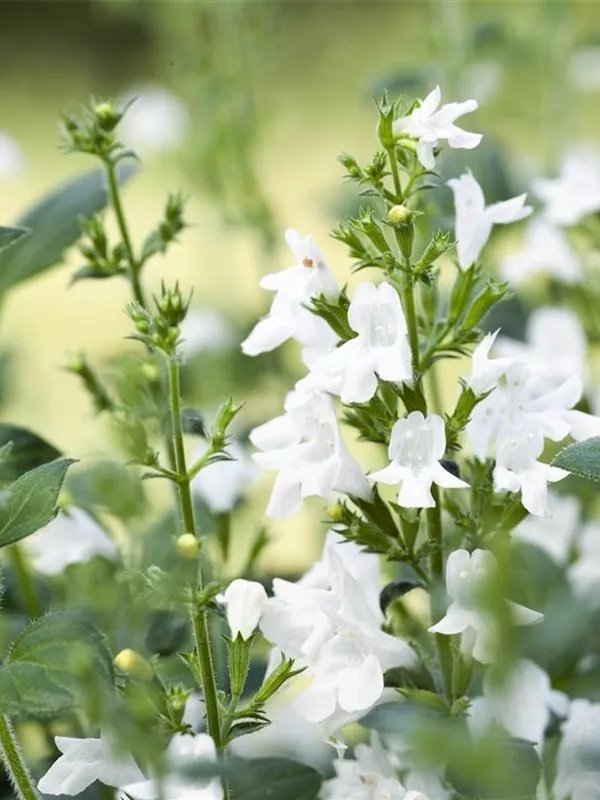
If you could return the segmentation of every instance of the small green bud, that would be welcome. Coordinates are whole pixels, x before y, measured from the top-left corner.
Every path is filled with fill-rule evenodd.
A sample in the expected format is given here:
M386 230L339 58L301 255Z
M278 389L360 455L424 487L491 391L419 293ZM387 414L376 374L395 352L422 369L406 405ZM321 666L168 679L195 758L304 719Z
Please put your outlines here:
M387 93L384 93L381 99L377 104L379 115L377 126L377 135L382 146L387 150L394 147L395 141L393 130L393 123L395 111L395 104L389 102Z
M197 537L191 533L185 533L178 537L176 541L176 549L179 555L186 559L195 559L200 549L200 543Z
M327 508L326 513L328 519L334 522L338 522L342 521L343 517L343 506L338 502Z
M93 109L93 113L101 128L106 131L110 131L114 129L121 119L122 115L115 107L112 103L105 101L95 105Z
M154 670L151 665L146 659L133 649L127 648L118 653L114 659L114 665L120 670L136 680L143 681L150 681L154 676Z
M156 381L160 375L159 370L156 364L150 362L146 362L142 364L141 369L142 375L148 380L152 382Z
M406 262L410 262L412 254L414 238L414 221L415 211L406 207L405 205L395 205L388 211L388 219L395 231L397 240L402 254Z

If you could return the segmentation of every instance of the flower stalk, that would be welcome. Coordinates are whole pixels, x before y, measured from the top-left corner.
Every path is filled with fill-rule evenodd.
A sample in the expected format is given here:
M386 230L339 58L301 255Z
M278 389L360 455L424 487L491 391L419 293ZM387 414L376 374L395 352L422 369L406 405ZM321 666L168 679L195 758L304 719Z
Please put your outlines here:
M10 719L4 715L0 715L0 754L7 774L15 790L17 800L39 800L39 796L35 788L22 754Z

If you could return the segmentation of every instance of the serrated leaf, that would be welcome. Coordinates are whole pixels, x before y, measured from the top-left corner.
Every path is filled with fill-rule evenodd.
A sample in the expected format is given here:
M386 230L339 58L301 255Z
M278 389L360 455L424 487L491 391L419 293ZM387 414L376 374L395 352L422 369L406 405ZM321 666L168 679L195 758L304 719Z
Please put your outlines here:
M265 758L248 761L237 761L233 764L229 780L233 796L251 800L315 800L318 796L321 784L321 774L313 768L286 758Z
M4 664L0 669L0 712L18 719L51 717L79 706L90 691L98 691L112 683L113 677L112 658L104 639L94 626L84 618L74 613L60 612L39 618L22 631L13 643Z
M585 441L572 444L563 449L553 460L552 465L566 470L580 477L583 477L591 480L600 481L600 437L594 437Z
M67 469L76 460L64 458L41 466L27 472L0 493L0 547L15 543L38 530L52 520L56 513L56 503Z
M6 227L0 226L0 252L16 242L23 237L28 235L31 231L28 229L17 227Z
M27 471L52 461L60 457L60 451L36 434L22 427L0 423L0 448L12 442L11 450L0 463L0 481L14 481Z
M30 234L0 253L0 294L58 263L66 250L79 239L81 234L79 219L97 213L107 205L107 196L104 177L102 170L94 170L61 183L25 212L17 221L16 226L32 230ZM119 178L122 183L136 171L134 165L123 165L119 170Z

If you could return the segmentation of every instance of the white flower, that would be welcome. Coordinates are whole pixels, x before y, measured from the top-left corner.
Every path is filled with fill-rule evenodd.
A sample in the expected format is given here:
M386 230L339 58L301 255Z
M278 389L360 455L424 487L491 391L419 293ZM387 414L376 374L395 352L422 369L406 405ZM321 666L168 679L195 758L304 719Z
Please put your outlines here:
M459 264L464 269L469 268L477 259L488 239L494 224L506 224L522 220L532 212L532 207L525 205L526 193L505 201L496 203L486 207L482 188L469 170L458 178L449 180L448 184L454 193L455 213L455 231Z
M531 514L545 516L548 512L548 483L559 481L568 475L566 471L543 463L537 460L544 448L544 438L541 432L532 430L525 425L519 425L513 428L509 438L501 439L496 450L496 464L494 470L494 487L496 491L506 490L512 492L521 491L521 503Z
M189 114L180 99L168 90L159 86L145 85L131 90L121 97L119 103L120 108L131 103L119 126L120 135L127 146L147 154L155 154L178 147L186 136L190 126Z
M242 344L242 350L246 355L254 356L274 349L290 338L294 338L304 346L328 351L338 338L324 320L311 312L305 306L312 298L322 294L329 298L335 298L338 294L337 284L320 251L310 235L303 237L294 229L288 229L285 235L286 241L296 260L295 265L276 273L268 274L261 279L260 287L276 293L268 315L259 321Z
M487 671L483 681L483 696L475 698L469 709L469 726L473 733L481 735L494 723L499 723L511 736L529 741L537 745L543 743L544 735L552 711L561 717L567 713L568 701L565 695L552 689L549 677L538 665L529 660L520 660L514 664L508 676L502 681L494 680L493 672Z
M181 340L180 349L185 361L200 353L221 351L232 345L235 340L233 328L227 319L215 309L209 308L190 309L180 326Z
M324 394L297 397L291 392L286 399L286 413L254 429L250 435L251 442L263 452L254 454L254 460L265 468L278 470L267 511L268 516L282 517L291 516L299 511L303 498L315 495L329 500L336 491L365 498L369 496L370 490L359 465L349 454L342 441L331 398Z
M336 777L324 782L319 797L323 800L372 800L429 800L425 795L417 791L407 791L399 781L396 773L376 734L372 734L372 745L359 744L355 747L353 759L337 759L334 763Z
M579 504L574 498L551 493L548 497L548 516L543 518L532 516L528 516L514 529L513 536L515 540L533 545L545 551L559 564L566 563L579 526L580 516Z
M555 385L557 380L564 381L574 373L584 377L586 370L586 341L585 334L577 316L566 308L540 308L533 311L527 322L525 342L502 337L498 339L495 350L500 356L525 361L541 376L547 375L551 384Z
M556 225L542 217L536 217L527 225L522 248L505 256L500 263L500 273L502 278L517 286L532 276L541 274L550 276L564 283L573 284L581 280L582 275L580 262L567 237Z
M405 136L417 139L417 155L422 165L427 169L432 169L435 164L434 149L438 147L440 141L445 139L450 147L456 149L473 149L480 143L482 135L464 131L454 124L457 118L478 108L478 103L473 99L462 102L445 104L440 109L441 93L438 85L409 115L395 120L393 124L393 130L395 137Z
M471 554L466 549L459 549L449 555L446 566L446 591L452 601L444 617L428 629L432 632L448 635L462 633L462 646L465 651L472 652L473 658L483 663L489 663L492 659L496 630L495 621L490 611L489 600L486 596L490 583L494 581L498 566L495 556L490 551L478 549ZM527 625L536 623L542 620L544 615L507 600L514 625Z
M554 223L563 226L575 225L588 215L600 211L600 153L596 150L585 146L581 146L568 152L563 159L558 177L552 179L546 178L537 178L532 185L533 191L545 204L544 213Z
M252 635L258 624L264 607L268 599L264 587L258 582L241 579L236 579L229 584L221 599L226 608L226 615L233 640L240 634L243 639L247 640Z
M38 782L38 788L43 794L76 796L97 780L108 786L119 787L127 783L143 780L144 776L129 753L120 751L117 755L114 745L102 734L100 738L88 738L84 739L55 736L56 746L62 754Z
M358 335L318 361L311 375L299 382L300 386L308 385L319 386L340 395L343 403L356 403L365 402L372 398L377 389L377 377L388 381L399 382L408 380L412 378L411 355L407 335L407 327L398 293L390 284L384 282L378 286L366 281L358 287L348 309L348 321L351 327Z
M384 689L383 673L394 666L412 666L415 662L414 653L405 642L382 631L383 615L379 607L380 578L377 557L361 553L357 547L330 533L326 542L323 560L316 565L296 584L277 579L273 582L273 596L265 605L260 624L263 635L279 650L296 660L298 665L308 667L301 677L312 681L298 696L295 705L297 712L310 721L325 722L340 715L364 712L377 703Z
M7 134L0 131L0 180L7 180L18 176L23 170L25 166L25 159L22 151L17 141Z
M553 789L553 796L561 799L568 796L572 800L589 800L600 796L600 704L577 698L571 703L567 720L562 727L562 737L557 756L557 772Z
M120 785L121 790L135 800L156 800L160 796L168 800L222 800L223 793L219 778L193 777L185 777L185 771L192 771L204 762L209 763L216 761L216 750L212 738L206 734L191 735L185 734L176 734L170 741L167 751L167 760L169 772L164 782L164 794L159 796L158 786L155 779Z
M232 460L222 460L210 464L198 472L191 481L192 492L202 498L212 512L217 514L230 512L235 506L244 491L252 482L256 475L256 469L243 448L238 443L234 442L227 446L226 451ZM197 457L201 456L203 450L198 452Z
M113 561L117 555L117 548L104 530L87 512L73 506L65 511L60 511L52 521L25 540L23 544L31 560L33 568L38 572L45 575L58 575L69 565L86 562L98 555Z
M398 504L405 507L431 507L435 505L431 492L432 483L445 488L466 488L467 484L445 469L439 462L443 457L446 446L444 423L440 416L433 414L424 417L420 411L413 411L405 418L397 421L392 429L388 452L391 463L385 468L368 476L369 481L390 484L400 484L397 500Z
M235 738L229 747L236 756L249 759L271 757L286 757L313 767L323 773L327 773L334 754L333 748L325 741L321 725L307 720L295 709L289 686L298 679L292 679L283 690L279 691L266 702L264 708L265 715L270 721L269 725L249 735Z

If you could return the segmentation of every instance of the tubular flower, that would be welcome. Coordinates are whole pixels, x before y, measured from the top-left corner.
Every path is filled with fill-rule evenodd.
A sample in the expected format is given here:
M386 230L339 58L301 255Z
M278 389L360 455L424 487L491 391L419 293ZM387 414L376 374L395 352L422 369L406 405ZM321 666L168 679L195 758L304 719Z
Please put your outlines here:
M338 296L338 288L332 274L323 257L310 235L303 237L294 229L288 229L285 235L286 241L296 260L294 265L277 273L268 274L261 279L260 287L276 293L268 314L258 322L241 346L246 355L254 356L274 349L291 337L308 348L327 351L336 343L337 337L324 320L310 312L305 306L312 298L322 294L331 299Z
M348 310L348 322L357 335L317 362L311 374L300 382L301 386L312 385L340 395L343 403L359 403L368 401L377 391L377 377L387 381L400 382L410 380L412 376L411 355L407 337L407 326L397 292L390 284L384 282L377 286L366 281L358 287Z
M497 574L498 566L495 556L489 551L479 549L471 553L464 549L459 549L451 553L446 563L446 589L451 602L445 615L441 620L428 629L432 632L446 635L462 634L462 646L465 651L471 652L474 659L483 663L491 663L495 641L495 620L489 607L489 598L486 598L486 590L490 580ZM507 600L514 625L528 625L540 622L543 618L542 614Z
M259 582L237 579L230 583L222 597L222 601L226 608L227 620L234 640L240 634L245 641L250 637L258 625L262 611L267 600L267 595L263 586Z
M521 220L530 215L533 207L525 205L526 193L505 201L486 206L483 192L479 184L469 170L458 178L449 180L448 184L454 193L455 211L455 230L459 263L462 269L468 269L477 259L481 251L487 242L494 224L507 224Z
M479 145L483 135L465 131L454 124L457 118L478 108L478 102L472 99L462 102L446 104L440 107L441 93L438 85L409 115L395 120L393 124L394 135L398 137L403 136L417 139L417 156L421 164L427 169L433 169L435 162L435 151L441 140L446 140L450 147L456 149L473 149Z
M286 399L286 413L254 429L250 435L251 442L262 451L254 455L254 459L260 466L278 471L266 512L268 516L281 517L291 516L299 511L304 498L315 495L330 500L336 491L364 498L369 497L370 489L359 465L349 454L342 440L331 398L322 393L299 396L291 392Z
M433 414L426 417L419 411L413 411L406 418L397 421L393 426L388 453L391 463L385 468L368 476L369 481L390 484L400 484L397 500L398 504L405 507L431 507L435 505L431 492L431 487L434 483L444 488L466 488L468 485L444 468L440 463L446 447L444 423L440 416Z

